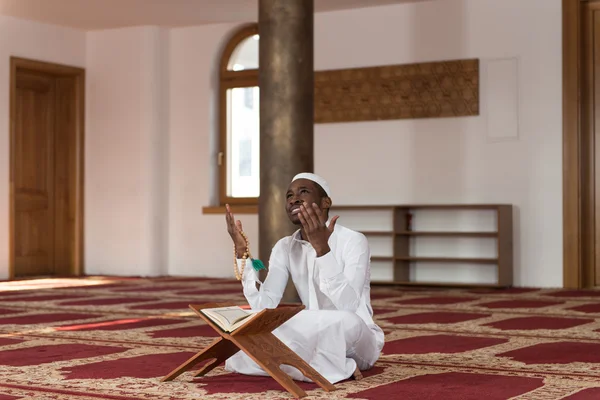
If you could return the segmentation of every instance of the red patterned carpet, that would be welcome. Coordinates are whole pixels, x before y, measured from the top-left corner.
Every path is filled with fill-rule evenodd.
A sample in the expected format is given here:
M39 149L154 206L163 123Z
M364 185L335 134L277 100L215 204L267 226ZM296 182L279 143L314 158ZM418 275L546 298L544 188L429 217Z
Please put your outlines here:
M78 280L44 280L0 283L0 400L27 399L225 399L284 399L292 397L270 378L229 374L219 367L204 378L195 378L190 371L172 382L160 383L161 378L211 341L215 334L186 307L191 303L244 300L238 282L193 278L132 279L89 278ZM300 384L312 398L455 400L548 399L600 399L600 291L572 291L527 289L493 290L410 289L374 287L372 296L376 319L386 332L386 344L379 362L361 381L351 380L337 384L338 391L327 394L315 385Z

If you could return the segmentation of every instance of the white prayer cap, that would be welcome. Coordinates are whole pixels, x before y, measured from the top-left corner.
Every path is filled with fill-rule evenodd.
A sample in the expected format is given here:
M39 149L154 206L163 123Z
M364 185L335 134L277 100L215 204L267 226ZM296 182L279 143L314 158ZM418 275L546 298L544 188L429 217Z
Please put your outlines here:
M300 173L295 176L292 180L292 182L293 182L299 179L306 179L312 181L316 183L323 188L328 197L331 197L329 185L327 183L323 178L315 174L311 173Z

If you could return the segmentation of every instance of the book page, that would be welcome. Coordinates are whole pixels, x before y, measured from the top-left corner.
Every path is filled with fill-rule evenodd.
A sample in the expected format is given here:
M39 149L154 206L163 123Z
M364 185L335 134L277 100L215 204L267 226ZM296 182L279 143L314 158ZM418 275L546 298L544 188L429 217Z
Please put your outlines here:
M254 313L240 309L242 308L235 306L233 307L223 307L219 308L205 309L201 310L204 314L208 316L224 330L228 331L232 330L234 325L239 322L243 320Z
M231 308L211 309L210 311L218 314L226 322L227 326L231 326L240 320L245 318L251 314L243 310L238 307L233 307Z
M247 316L249 317L240 320L232 326L231 325L230 329L227 331L232 332L236 330L240 327L248 322L255 316L258 314L258 311L253 311Z

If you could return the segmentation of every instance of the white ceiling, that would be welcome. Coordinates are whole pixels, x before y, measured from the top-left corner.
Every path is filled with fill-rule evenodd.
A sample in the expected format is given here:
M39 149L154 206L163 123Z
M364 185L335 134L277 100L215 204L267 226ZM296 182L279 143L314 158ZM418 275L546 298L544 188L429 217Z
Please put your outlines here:
M144 25L153 25L169 27L197 25L213 23L257 21L258 0L0 0L0 14L25 19L86 30L93 30ZM423 1L429 0L315 0L315 11L319 12L384 5Z

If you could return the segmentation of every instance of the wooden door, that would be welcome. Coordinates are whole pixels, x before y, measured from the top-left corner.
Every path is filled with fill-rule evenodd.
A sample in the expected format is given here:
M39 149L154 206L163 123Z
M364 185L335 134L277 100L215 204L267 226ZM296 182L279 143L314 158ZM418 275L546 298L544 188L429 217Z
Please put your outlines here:
M54 227L55 275L71 275L76 268L76 263L74 251L77 244L76 229L76 210L74 206L77 202L76 177L77 166L76 161L77 150L75 145L76 141L76 90L75 78L71 76L63 77L55 77L55 140L54 144L55 160L54 171L55 175L54 184L54 210L55 214Z
M83 105L83 70L74 68L13 58L11 77L11 277L52 276L72 276L82 274L82 225Z
M600 286L600 108L600 2L590 2L582 4L582 67L583 71L581 91L582 99L582 115L581 126L582 132L581 155L582 163L586 166L582 177L583 183L582 210L582 239L583 245L582 259L584 267L583 274L584 287Z
M54 202L55 126L55 78L29 72L19 71L16 80L16 102L14 156L14 214L15 276L54 275L55 206Z

